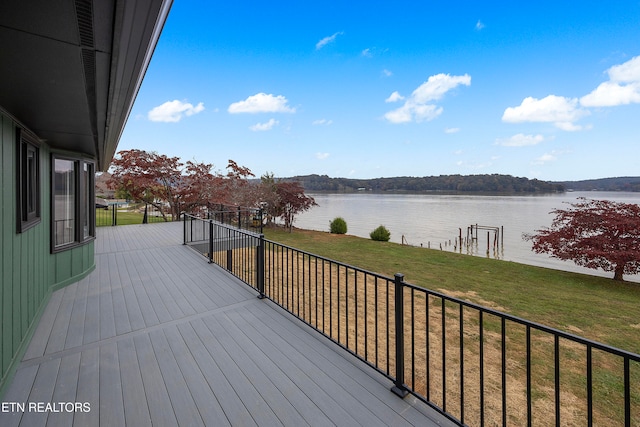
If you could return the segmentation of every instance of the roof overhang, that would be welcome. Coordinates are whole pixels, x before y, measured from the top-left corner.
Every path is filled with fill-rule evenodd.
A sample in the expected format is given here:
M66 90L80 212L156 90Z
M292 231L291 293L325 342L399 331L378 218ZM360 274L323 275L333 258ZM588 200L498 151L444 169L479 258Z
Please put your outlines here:
M53 148L81 153L96 159L98 170L106 170L111 161L171 6L173 0L1 0L0 5L0 107Z

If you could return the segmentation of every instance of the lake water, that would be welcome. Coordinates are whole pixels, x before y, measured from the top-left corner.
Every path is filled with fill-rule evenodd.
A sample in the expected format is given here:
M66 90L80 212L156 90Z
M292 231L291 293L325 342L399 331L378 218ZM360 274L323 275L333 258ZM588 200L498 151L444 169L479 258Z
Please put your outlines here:
M340 215L347 221L348 234L368 238L371 231L382 224L391 232L391 241L434 249L452 251L558 269L612 277L612 273L578 267L570 261L561 261L542 254L536 254L531 251L531 243L523 240L522 235L549 226L553 217L550 213L554 208L567 209L580 196L592 199L605 199L628 203L640 204L640 193L622 192L570 192L558 194L501 196L481 195L385 194L362 192L345 194L310 194L319 205L295 218L294 227L329 232L329 222ZM466 228L476 224L480 226L495 227L501 230L497 238L499 245L494 250L495 231L483 229L479 230L477 239L468 244ZM640 276L625 276L625 280L640 281ZM455 242L462 232L463 244ZM487 239L491 248L487 253Z

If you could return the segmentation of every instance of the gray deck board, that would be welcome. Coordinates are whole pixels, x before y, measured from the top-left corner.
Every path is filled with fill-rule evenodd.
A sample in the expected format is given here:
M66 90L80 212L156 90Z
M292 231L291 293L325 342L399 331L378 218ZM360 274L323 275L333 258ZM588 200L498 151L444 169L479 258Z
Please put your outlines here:
M42 316L34 334L33 335L41 338L38 340L32 340L25 354L24 359L30 359L44 355L47 343L47 339L44 338L49 336L53 326L58 309L62 301L63 292L55 292L52 296L42 315Z
M177 421L171 406L171 402L157 361L153 349L149 335L143 335L134 338L137 355L144 386L146 400L149 410L151 421L153 425L175 425Z
M124 405L118 355L116 343L108 343L100 346L99 363L99 381L100 387L99 391L100 395L99 407L100 419L100 425L113 426L124 425Z
M151 421L148 406L146 400L139 397L145 396L145 391L140 369L136 355L134 343L132 339L124 339L117 342L118 350L118 356L120 363L120 374L122 385L125 421L125 425L145 427L146 426L151 426Z
M32 411L0 413L0 426L87 426L262 425L313 426L336 425L410 425L423 426L452 425L449 421L415 398L400 399L390 392L390 381L269 301L256 299L256 292L190 248L181 244L182 224L151 224L143 226L106 227L98 230L95 271L80 281L53 293L21 363L2 401L29 403L72 402L87 403L91 409L87 412L64 413Z
M172 350L177 360L179 360L179 368L189 389L189 391L197 407L197 411L202 415L202 419L209 425L217 426L230 425L228 420L224 412L218 402L214 393L197 364L177 326L173 326L164 330Z

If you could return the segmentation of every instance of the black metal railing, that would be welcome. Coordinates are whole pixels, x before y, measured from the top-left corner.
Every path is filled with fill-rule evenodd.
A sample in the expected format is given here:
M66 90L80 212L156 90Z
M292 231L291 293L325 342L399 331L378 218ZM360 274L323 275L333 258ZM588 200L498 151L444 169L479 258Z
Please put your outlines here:
M206 220L184 215L184 241L243 281L365 362L393 381L392 390L400 396L412 393L456 423L467 425L640 425L640 355L618 349L459 299L409 284L400 273L391 278L264 239L262 234L239 230L213 220Z
M158 223L172 221L172 215L167 207L160 207L145 203L138 203L127 209L123 209L121 205L117 203L112 203L104 207L100 207L96 208L96 226L113 226L131 224L139 224Z
M260 209L243 207L218 204L208 204L202 215L193 215L203 218L212 219L220 223L229 225L244 230L262 233L263 229L263 211Z

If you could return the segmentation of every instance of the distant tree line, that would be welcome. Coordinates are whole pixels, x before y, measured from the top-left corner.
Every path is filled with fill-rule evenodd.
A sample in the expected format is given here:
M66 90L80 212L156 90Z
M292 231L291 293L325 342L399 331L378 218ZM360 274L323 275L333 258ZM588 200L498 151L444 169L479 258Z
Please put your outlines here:
M372 191L376 192L393 191L420 192L483 192L516 193L549 193L566 191L563 183L555 183L533 179L514 177L510 175L491 174L475 175L448 175L417 177L401 177L366 179L331 178L326 175L318 175L314 174L289 178L302 183L306 191L346 192L359 191Z
M560 182L557 184L562 184L567 189L579 191L590 191L594 190L601 191L619 191L640 192L640 177L615 177L613 178L607 178L587 180L575 181Z

